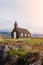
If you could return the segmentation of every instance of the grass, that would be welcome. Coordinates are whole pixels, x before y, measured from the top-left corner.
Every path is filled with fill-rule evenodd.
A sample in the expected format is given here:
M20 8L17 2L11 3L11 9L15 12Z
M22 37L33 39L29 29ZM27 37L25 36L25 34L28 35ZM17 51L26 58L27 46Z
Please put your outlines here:
M6 58L7 60L12 56L16 54L17 55L21 58L26 54L24 51L20 51L10 50Z
M9 42L15 42L13 43L17 42L21 42L19 43L26 42L31 45L43 43L43 39L36 39L26 38L14 39L4 39L0 38L0 43L3 44L1 43L6 44ZM7 59L15 54L20 55L18 56L23 57L26 53L31 52L32 53L36 51L32 49L30 50L27 51L29 52L25 52L24 50L19 49L18 51L12 50L11 50L7 56Z
M14 39L4 39L0 38L0 43L2 43L6 44L11 41L14 42L22 42L20 43L25 42L26 42L30 44L32 44L43 43L43 39L36 39L26 38Z

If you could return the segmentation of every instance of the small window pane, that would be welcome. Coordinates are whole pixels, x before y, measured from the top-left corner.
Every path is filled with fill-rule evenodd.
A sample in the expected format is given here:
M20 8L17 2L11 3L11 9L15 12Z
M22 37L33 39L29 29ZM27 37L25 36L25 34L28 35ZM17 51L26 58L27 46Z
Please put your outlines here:
M28 37L30 37L30 34L28 34Z
M27 36L26 32L25 35L26 36Z
M21 33L21 36L23 36L23 33Z

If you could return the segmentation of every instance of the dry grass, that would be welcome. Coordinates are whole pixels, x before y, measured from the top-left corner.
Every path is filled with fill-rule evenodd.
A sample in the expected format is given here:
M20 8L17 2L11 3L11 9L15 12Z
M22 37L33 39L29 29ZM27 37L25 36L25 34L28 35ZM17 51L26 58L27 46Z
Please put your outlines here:
M33 39L27 38L15 39L4 39L0 38L0 45L3 44L13 45L17 45L18 47L18 45L22 46L22 48L26 51L43 51L43 39ZM25 43L26 41L26 45Z
M0 38L0 42L3 42L3 38Z
M37 44L38 42L38 44L43 43L43 39L36 39L26 38L14 39L4 39L0 38L0 42L6 43L11 42L26 42L33 45L33 44Z

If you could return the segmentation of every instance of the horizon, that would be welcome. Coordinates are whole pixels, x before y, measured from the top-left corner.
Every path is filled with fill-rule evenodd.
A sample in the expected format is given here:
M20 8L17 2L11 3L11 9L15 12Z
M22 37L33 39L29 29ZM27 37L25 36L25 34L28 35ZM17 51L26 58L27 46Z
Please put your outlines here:
M21 0L23 1L19 0L0 0L0 31L3 30L12 30L14 28L14 24L16 20L18 24L18 27L22 28L26 28L27 29L32 33L39 34L43 34L43 0Z

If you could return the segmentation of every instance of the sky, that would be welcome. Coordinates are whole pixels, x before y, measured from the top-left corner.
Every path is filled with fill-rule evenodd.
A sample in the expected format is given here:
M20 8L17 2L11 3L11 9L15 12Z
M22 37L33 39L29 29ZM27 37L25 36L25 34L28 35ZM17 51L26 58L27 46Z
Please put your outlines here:
M43 0L0 0L0 30L9 30L10 31L11 29L11 32L14 27L14 24L16 20L18 24L18 27L24 28L28 29L31 33L34 33L43 34Z

